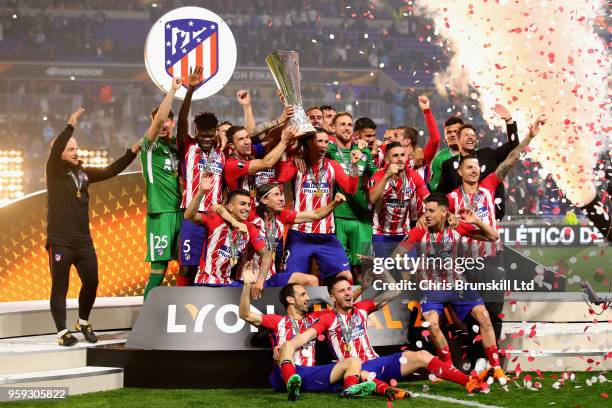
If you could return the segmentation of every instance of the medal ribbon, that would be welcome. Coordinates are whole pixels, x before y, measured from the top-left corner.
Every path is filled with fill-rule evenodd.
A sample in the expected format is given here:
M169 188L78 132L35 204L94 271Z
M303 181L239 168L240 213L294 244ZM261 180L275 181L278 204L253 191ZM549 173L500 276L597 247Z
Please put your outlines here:
M317 190L321 190L320 186L321 184L319 181L319 176L324 170L323 171L324 161L326 159L322 159L318 171L317 169L317 173L316 177L315 177L313 168L309 168L309 173L311 177L315 184L315 186Z
M480 193L479 189L473 196L471 201L468 195L463 188L463 186L462 186L460 187L464 204L466 206L475 213L477 210L477 206L478 198L480 194ZM474 206L473 202L477 202Z
M83 174L82 172L77 169L78 178L71 169L68 173L70 175L74 182L76 188L78 192L80 192L84 181Z
M336 311L334 311L339 322L340 328L341 326L342 336L344 341L347 345L351 343L352 337L354 326L353 328L352 315L346 318L348 323L344 322L341 315Z

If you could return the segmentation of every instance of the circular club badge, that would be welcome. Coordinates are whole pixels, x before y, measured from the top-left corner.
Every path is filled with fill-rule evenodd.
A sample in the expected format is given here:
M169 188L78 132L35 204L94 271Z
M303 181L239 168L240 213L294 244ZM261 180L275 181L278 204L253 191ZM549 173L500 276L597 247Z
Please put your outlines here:
M227 24L216 14L206 9L198 7L181 7L168 12L155 22L148 34L145 46L145 64L149 75L155 84L165 92L170 89L172 77L182 77L183 85L176 93L176 97L183 99L188 87L188 78L190 70L199 65L203 67L203 80L193 93L193 100L206 98L216 93L223 88L231 78L236 65L237 53L235 40Z

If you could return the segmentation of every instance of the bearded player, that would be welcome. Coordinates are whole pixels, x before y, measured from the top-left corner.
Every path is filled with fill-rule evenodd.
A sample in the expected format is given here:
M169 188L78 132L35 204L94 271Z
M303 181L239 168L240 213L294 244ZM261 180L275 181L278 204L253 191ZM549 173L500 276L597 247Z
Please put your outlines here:
M275 391L288 391L288 400L293 401L299 398L300 390L316 392L336 392L342 389L341 396L349 398L363 397L372 393L375 387L374 382L360 382L361 362L358 358L349 359L336 363L320 366L315 366L315 341L310 341L299 348L285 360L277 360L270 376L270 383ZM309 297L304 287L296 283L290 283L283 287L279 294L279 299L288 313L284 316L273 314L260 314L251 311L249 296L252 286L256 281L256 276L249 261L244 267L242 275L244 285L240 301L239 317L256 327L265 327L272 331L272 345L275 349L288 340L308 329L317 319L318 313L308 314Z

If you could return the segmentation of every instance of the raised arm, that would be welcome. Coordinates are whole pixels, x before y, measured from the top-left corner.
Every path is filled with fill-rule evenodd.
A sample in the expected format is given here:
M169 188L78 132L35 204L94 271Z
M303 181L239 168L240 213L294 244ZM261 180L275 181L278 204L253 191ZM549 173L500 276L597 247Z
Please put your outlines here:
M545 115L540 115L535 122L530 125L528 135L524 139L517 147L513 149L504 161L500 164L498 166L495 172L497 176L500 180L504 178L512 167L513 167L518 160L521 154L525 148L538 133L541 127L546 123L547 119Z
M147 139L153 144L157 138L162 127L170 112L176 91L181 87L182 83L181 78L173 78L172 81L171 86L159 107L151 124L146 134Z
M291 141L297 134L297 127L291 126L283 129L279 143L262 159L257 159L250 161L248 170L250 175L254 174L260 171L274 167Z
M214 175L202 176L198 190L195 195L186 209L184 214L184 218L196 224L203 224L202 215L198 212L200 205L201 201L204 195L213 188L214 182Z
M47 177L61 169L62 152L64 151L68 142L72 136L78 119L85 110L80 106L76 111L71 114L69 118L66 126L62 132L56 137L52 144L46 164L46 169Z
M295 217L294 224L298 224L303 223L317 221L322 219L326 217L333 212L334 209L346 201L346 197L340 193L336 193L334 200L326 206L319 208L315 210L298 212Z
M88 177L90 183L100 182L113 177L117 175L131 164L131 163L137 155L137 151L138 146L136 145L127 150L125 154L109 165L103 168L89 167L85 167L84 170Z
M239 317L252 325L259 327L262 322L262 315L251 311L250 308L250 300L251 288L256 280L252 265L252 261L247 261L242 270L243 288L240 299L239 310Z
M264 247L256 251L261 258L261 262L258 276L255 283L251 288L251 299L259 299L261 298L266 278L272 264L272 259L273 253L269 251Z
M494 107L494 111L506 122L507 132L507 141L501 146L494 149L496 163L499 164L506 159L510 152L519 145L518 130L517 124L513 119L511 113L503 105L496 104Z
M424 115L429 137L427 143L423 149L424 157L424 164L429 165L437 152L440 144L440 134L434 116L430 107L430 101L426 96L422 95L419 98L419 105Z
M188 119L193 93L198 85L202 82L203 78L202 76L203 68L200 66L196 66L194 70L190 73L188 83L189 81L189 86L180 109L177 124L177 143L179 146L183 146L188 135L189 127Z
M251 96L248 90L239 90L236 95L238 103L241 105L244 113L245 127L250 135L255 128L255 121L254 116L252 111Z

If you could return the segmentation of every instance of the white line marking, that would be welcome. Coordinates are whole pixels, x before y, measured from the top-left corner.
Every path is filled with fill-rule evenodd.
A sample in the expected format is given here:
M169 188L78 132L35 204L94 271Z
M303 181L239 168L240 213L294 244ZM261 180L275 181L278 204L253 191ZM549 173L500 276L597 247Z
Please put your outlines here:
M482 408L500 408L502 407L492 405L488 405L476 402L457 399L449 397L440 396L432 394L428 394L418 393L412 392L411 394L415 397L420 397L430 399L458 404L466 406Z

